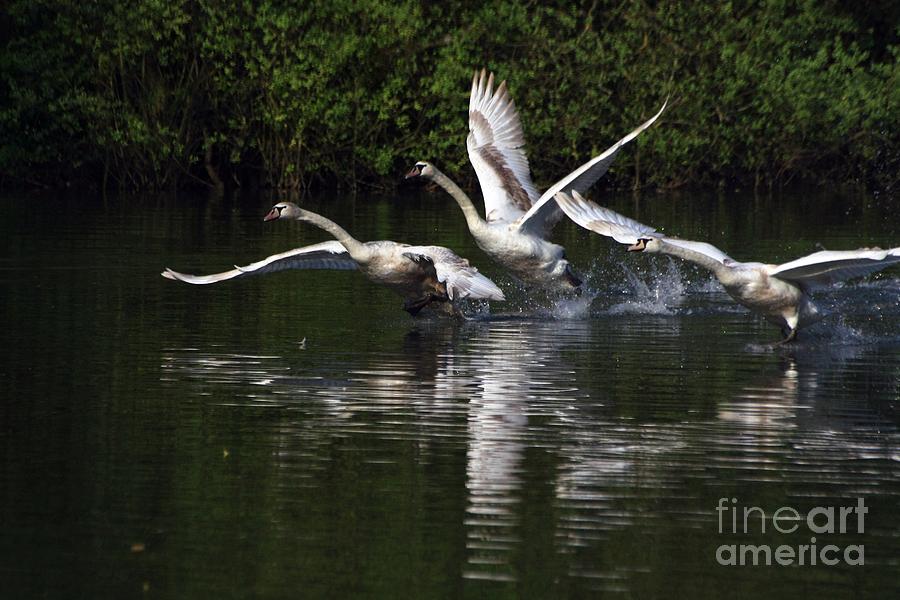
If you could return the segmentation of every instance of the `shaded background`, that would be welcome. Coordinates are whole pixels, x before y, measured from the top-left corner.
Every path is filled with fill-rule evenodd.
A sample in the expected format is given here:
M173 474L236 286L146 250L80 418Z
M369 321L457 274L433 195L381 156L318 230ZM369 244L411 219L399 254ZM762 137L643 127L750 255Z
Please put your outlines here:
M415 160L430 160L455 177L471 178L464 147L469 88L473 70L486 66L508 81L522 116L536 180L543 188L602 150L650 116L670 96L670 107L654 130L641 136L604 183L623 186L711 184L754 188L803 178L815 182L853 181L883 192L893 191L900 171L900 5L886 0L858 3L824 0L697 3L672 1L499 2L347 0L323 3L186 1L82 2L11 0L0 11L0 184L17 187L89 185L142 189L210 185L304 189L367 186L389 189Z

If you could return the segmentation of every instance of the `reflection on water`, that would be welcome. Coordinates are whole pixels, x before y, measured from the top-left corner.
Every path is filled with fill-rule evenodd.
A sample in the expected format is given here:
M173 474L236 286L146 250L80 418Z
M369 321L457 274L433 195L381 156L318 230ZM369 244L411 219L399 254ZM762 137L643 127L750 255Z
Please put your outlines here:
M464 367L478 385L468 402L466 535L468 555L464 578L515 581L515 572L512 565L512 552L522 541L521 505L525 473L523 464L526 448L552 447L554 440L541 434L541 428L557 422L563 410L555 404L571 397L574 372L564 362L559 349L570 338L583 334L584 325L576 323L541 323L512 322L480 327L471 342Z
M458 518L465 534L465 556L458 573L466 580L512 583L527 579L520 562L537 539L563 568L559 574L582 582L586 589L611 591L654 590L646 575L655 571L654 562L642 554L640 538L657 536L661 551L676 553L686 544L695 554L676 569L686 576L726 576L709 572L709 544L716 540L713 508L718 497L734 494L762 505L772 492L757 496L756 487L774 486L780 505L865 495L884 508L896 502L900 493L883 486L897 484L900 436L895 421L878 410L878 386L863 386L852 395L835 394L835 382L849 382L855 373L887 360L894 372L882 382L897 393L897 348L863 345L800 346L754 356L730 378L716 382L716 373L704 374L702 351L680 342L681 332L666 319L641 324L641 337L657 339L653 357L636 371L602 347L600 362L628 369L637 381L618 381L592 369L597 338L628 340L619 321L498 319L462 324L432 323L408 329L395 348L381 347L377 356L350 356L319 371L288 366L295 359L273 356L208 355L189 348L170 350L163 358L163 381L200 396L223 384L241 387L245 406L266 406L298 414L296 419L280 425L278 459L285 493L303 480L314 491L310 463L329 470L311 451L332 436L344 436L365 449L373 438L414 443L426 463L428 452L464 450L464 506ZM684 369L700 380L692 401L683 406L660 390L684 392ZM887 547L897 549L897 536L884 527L892 516L880 514L873 529ZM397 466L396 458L370 456L365 463ZM652 380L670 381L663 389L645 385Z
M15 596L188 596L253 595L263 597L326 596L592 596L604 591L634 597L723 597L739 587L748 596L890 597L900 553L900 290L897 272L827 291L821 298L835 314L789 347L771 348L777 332L730 301L709 275L675 261L625 257L573 227L559 231L577 264L589 265L590 297L556 304L535 303L507 280L511 301L462 323L411 319L396 310L396 299L347 273L291 273L198 289L162 280L157 273L165 263L208 271L320 239L302 228L262 230L257 207L172 207L87 208L92 221L72 215L79 227L52 221L8 231L10 255L0 270L0 306L11 349L0 380L7 458L0 462L0 512L6 527L0 571ZM715 564L715 548L722 543L808 543L804 537L719 535L714 507L722 497L767 509L845 504L861 496L870 508L866 532L840 541L867 544L866 569L728 568ZM375 203L322 208L367 238L389 237L446 244L483 265L451 206ZM750 255L768 255L770 222L719 209L722 223L700 224L726 233ZM108 258L141 231L148 246L111 265ZM865 236L890 240L889 221L876 215L866 219ZM40 269L51 257L66 256L68 269ZM830 232L846 245L859 245L851 229ZM802 238L804 218L783 225ZM679 231L690 237L704 237L686 220ZM434 240L416 239L416 231L435 229ZM32 217L12 214L3 227ZM783 200L787 220L794 205Z

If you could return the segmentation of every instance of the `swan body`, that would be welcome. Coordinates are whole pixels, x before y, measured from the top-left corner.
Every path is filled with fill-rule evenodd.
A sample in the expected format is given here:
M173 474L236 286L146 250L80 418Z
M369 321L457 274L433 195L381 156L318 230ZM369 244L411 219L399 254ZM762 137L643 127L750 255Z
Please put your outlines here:
M193 284L208 284L230 279L291 269L320 269L359 270L369 279L392 290L406 299L404 309L414 315L427 306L455 315L460 315L455 301L465 298L493 300L505 300L503 293L490 279L481 274L464 259L443 246L415 246L389 241L359 242L336 224L318 214L299 208L296 204L285 202L274 205L264 220L293 219L311 223L332 234L337 240L307 246L271 256L249 265L213 275L200 276L181 273L168 269L161 273L164 277Z
M430 163L419 161L405 177L421 177L434 182L450 194L461 208L477 245L497 263L505 268L521 281L557 293L571 292L582 284L565 257L564 248L546 239L562 215L554 202L557 191L586 191L607 171L619 149L653 123L664 111L665 103L658 113L603 153L595 157L559 181L541 195L532 182L520 119L504 80L494 92L493 75L483 70L473 78L470 97L467 151L480 183L484 202L484 220L470 198L451 180Z
M654 229L587 200L576 192L571 195L564 193L556 194L557 204L571 219L584 228L629 245L627 250L669 254L697 264L711 271L734 300L780 327L785 335L781 344L795 339L797 331L822 319L826 315L816 307L808 295L812 290L853 277L866 275L900 263L900 247L887 250L872 248L844 251L820 251L781 265L736 261L714 246L707 243L684 240L663 235Z

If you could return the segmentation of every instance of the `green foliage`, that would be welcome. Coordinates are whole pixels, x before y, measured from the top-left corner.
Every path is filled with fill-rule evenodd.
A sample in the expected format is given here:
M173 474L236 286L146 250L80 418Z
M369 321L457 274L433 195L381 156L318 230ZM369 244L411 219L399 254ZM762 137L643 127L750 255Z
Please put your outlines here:
M124 186L161 188L193 181L250 183L296 189L318 184L393 183L412 161L428 158L460 178L472 177L464 147L469 81L475 68L486 66L508 81L523 118L534 177L545 185L614 142L671 98L667 114L620 158L612 174L619 183L673 186L716 183L771 184L797 176L832 181L851 179L890 188L900 165L900 8L889 2L867 2L865 11L831 0L696 3L664 1L549 3L377 0L306 3L269 0L250 2L137 0L132 3L11 0L0 22L9 40L0 55L0 168L7 183L59 184L110 180Z

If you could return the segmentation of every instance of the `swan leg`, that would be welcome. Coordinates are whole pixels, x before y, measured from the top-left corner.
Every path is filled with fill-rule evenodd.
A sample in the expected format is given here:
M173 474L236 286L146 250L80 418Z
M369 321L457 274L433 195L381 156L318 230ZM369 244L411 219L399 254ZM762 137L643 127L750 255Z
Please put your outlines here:
M448 301L448 305L450 314L453 318L461 320L470 320L460 309L455 303Z
M797 328L790 329L785 338L774 344L774 346L781 346L791 342L795 340L797 336Z
M417 316L421 310L433 302L448 301L447 297L430 293L420 298L408 300L404 302L403 309L413 316Z
M567 263L564 275L567 282L574 288L580 291L583 282L574 272L571 268Z

